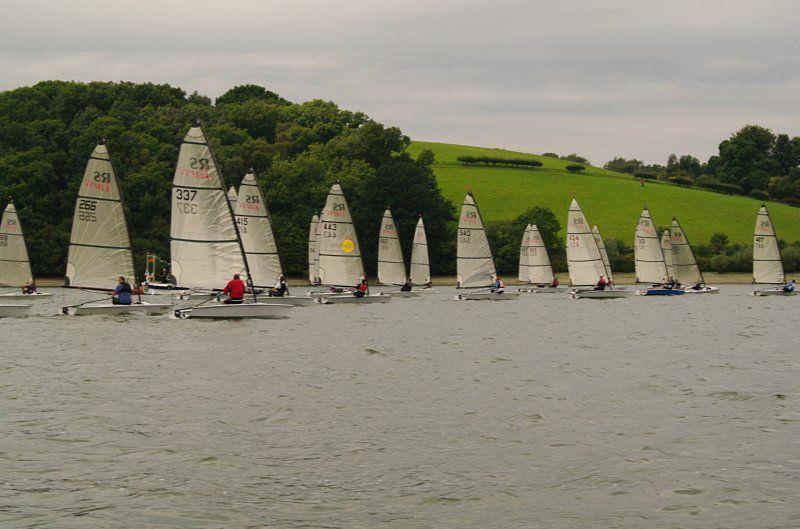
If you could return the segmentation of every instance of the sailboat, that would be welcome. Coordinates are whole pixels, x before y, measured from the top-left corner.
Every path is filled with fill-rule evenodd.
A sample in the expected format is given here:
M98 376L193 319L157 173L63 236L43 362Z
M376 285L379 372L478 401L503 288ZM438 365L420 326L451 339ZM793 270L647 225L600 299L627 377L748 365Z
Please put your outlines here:
M613 285L614 281L610 262L602 236L597 225L595 225L592 230L593 237L595 238L603 263L606 273L604 274L609 285Z
M351 214L341 187L337 181L330 189L320 221L320 235L318 239L320 285L332 288L330 292L313 292L309 294L320 303L364 303L387 302L391 300L391 296L387 294L367 294L362 297L356 297L351 291L366 277L357 235Z
M530 231L528 237L527 256L528 282L533 285L532 287L519 289L520 292L547 293L560 293L567 292L570 288L565 285L553 285L555 278L545 243L539 230L537 224L529 225Z
M666 227L662 233L661 242L661 247L664 257L665 265L667 273L666 274L667 279L676 277L675 276L674 257L675 251L670 230L670 227Z
M497 276L492 254L480 212L471 193L467 193L463 202L461 212L458 229L457 252L457 289L481 289L473 292L457 294L456 300L499 300L518 299L519 293L495 292L493 288Z
M601 276L605 276L607 272L595 235L591 229L577 201L573 198L569 210L567 226L567 238L566 245L568 265L571 284L573 288L572 295L577 298L590 298L607 299L625 297L629 294L627 290L594 290Z
M765 204L762 204L757 215L754 234L753 261L753 285L772 285L771 287L760 290L754 290L754 295L761 296L791 296L796 295L797 291L788 292L782 289L786 282L786 278L782 262L780 248L771 218Z
M680 288L687 294L715 294L719 292L719 288L706 285L701 271L698 265L693 251L686 235L679 223L677 219L673 217L670 235L673 251L673 261L674 273L673 277L678 284L682 285Z
M383 215L379 234L378 253L378 282L384 285L402 286L408 280L398 232L390 208L387 207ZM416 297L418 293L410 291L393 290L389 293L394 297Z
M18 217L12 200L5 209L0 226L0 285L18 287L32 282L32 276L28 259L27 250ZM30 313L31 304L1 304L0 309L0 317L11 317L24 316ZM0 294L0 298L8 300L16 300L25 297L31 298L33 294L18 293ZM40 296L46 297L53 296L41 294Z
M20 288L29 285L35 285L29 261L26 243L24 237L21 223L12 199L5 208L0 225L0 286ZM26 300L47 299L52 298L54 294L35 291L31 293L17 292L0 294L0 300Z
M635 255L635 263L636 283L651 284L649 288L640 293L649 296L670 296L683 294L682 290L675 288L670 289L663 286L671 276L667 270L664 247L666 243L666 252L671 258L672 252L668 229L659 241L657 231L649 209L645 206L638 221L635 238L636 242L634 249Z
M78 193L71 232L64 287L99 291L112 292L117 285L119 276L130 279L136 291L139 285L134 272L132 245L121 191L106 143L102 139L91 153ZM106 302L91 302L70 306L62 307L62 313L72 315L143 313L153 315L164 314L172 308L172 303L145 303L140 299L127 306Z
M524 230L520 246L518 272L518 282L523 283L530 284L530 258L529 254L530 240L532 226L529 223ZM517 289L521 292L529 292L531 289Z
M201 291L213 293L229 281L234 273L245 274L248 286L253 287L253 277L231 203L226 193L223 179L202 125L198 122L185 135L180 151L173 182L171 230L171 270L179 285ZM291 304L261 303L253 291L254 301L237 304L214 303L210 299L196 306L175 310L175 316L182 318L271 318L286 317Z
M410 269L410 277L412 286L424 288L415 291L432 292L436 290L431 287L431 279L427 238L424 224L422 214L420 214L415 229L412 247Z
M316 212L312 217L309 228L308 245L308 278L311 285L318 285L318 234L319 218Z

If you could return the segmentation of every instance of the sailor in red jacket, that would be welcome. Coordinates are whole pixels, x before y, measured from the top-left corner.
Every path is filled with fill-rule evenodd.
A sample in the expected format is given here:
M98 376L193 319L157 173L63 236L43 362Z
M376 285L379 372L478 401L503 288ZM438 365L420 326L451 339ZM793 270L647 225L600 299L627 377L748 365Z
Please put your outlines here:
M231 281L229 281L223 291L224 294L228 294L230 296L223 302L226 304L242 304L245 293L245 284L240 278L240 274L236 273Z
M368 287L366 278L364 278L356 287L355 291L353 293L355 297L362 298L366 295L368 291Z

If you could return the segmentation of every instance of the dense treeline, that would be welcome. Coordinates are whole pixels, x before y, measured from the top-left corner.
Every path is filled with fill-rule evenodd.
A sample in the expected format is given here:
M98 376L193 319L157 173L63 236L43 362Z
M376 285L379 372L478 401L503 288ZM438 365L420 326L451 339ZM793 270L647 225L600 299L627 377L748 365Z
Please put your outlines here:
M75 196L89 154L100 137L107 138L129 211L138 270L143 269L143 253L153 250L163 257L169 256L170 191L181 138L197 117L204 122L227 183L237 186L248 168L254 168L268 200L284 265L291 275L303 275L306 270L308 223L313 212L322 209L329 186L338 179L344 188L358 229L368 270L374 275L380 221L384 207L391 205L401 237L409 246L418 214L424 213L434 274L454 272L455 208L441 196L431 169L432 155L425 152L414 161L404 152L410 140L394 127L385 127L360 113L342 110L333 103L317 100L296 105L257 85L236 86L213 102L207 97L165 85L122 83L83 83L50 81L0 93L0 194L15 198L27 237L35 275L56 276L63 274Z
M670 181L679 185L700 187L727 194L748 195L762 200L769 199L800 206L800 137L790 137L786 134L774 134L771 130L755 125L747 125L719 144L718 154L711 156L705 164L692 155L670 155L665 165L644 163L636 159L615 158L604 165L606 169L628 173L643 179L657 179Z
M542 163L536 160L533 160L521 158L510 158L481 156L461 156L456 159L466 165L506 166L519 167L539 167L543 165Z

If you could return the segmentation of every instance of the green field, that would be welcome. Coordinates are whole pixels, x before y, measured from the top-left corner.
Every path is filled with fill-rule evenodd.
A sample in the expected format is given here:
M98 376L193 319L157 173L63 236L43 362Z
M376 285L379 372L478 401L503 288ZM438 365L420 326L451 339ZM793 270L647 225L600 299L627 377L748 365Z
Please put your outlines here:
M646 203L658 225L667 225L675 215L692 242L706 243L714 232L726 233L732 242L748 243L752 241L755 217L761 202L752 198L725 195L697 189L684 188L666 183L647 181L644 187L632 176L588 166L583 175L572 175L564 169L571 162L535 155L502 150L429 142L413 142L407 151L415 157L424 149L431 149L436 155L435 173L444 197L460 206L466 191L472 191L486 221L513 219L530 207L541 206L551 209L564 226L571 197L578 200L590 223L598 225L605 237L619 239L632 244L638 216ZM769 202L769 209L780 238L790 242L800 240L800 208ZM541 161L544 165L538 168L514 168L468 167L458 163L456 157L465 155L525 158Z

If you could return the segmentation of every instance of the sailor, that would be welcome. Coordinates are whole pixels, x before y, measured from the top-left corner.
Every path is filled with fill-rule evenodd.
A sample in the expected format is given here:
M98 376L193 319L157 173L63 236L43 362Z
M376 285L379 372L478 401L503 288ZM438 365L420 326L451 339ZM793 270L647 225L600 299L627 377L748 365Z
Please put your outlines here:
M117 305L132 305L132 295L133 291L131 286L123 276L118 276L118 284L113 293L112 304Z
M34 281L32 280L24 285L23 285L22 289L22 293L25 294L34 294L37 292L37 288Z
M368 288L367 281L365 277L356 287L353 293L354 296L358 298L362 298L366 295Z
M599 291L604 291L608 283L603 275L600 275L599 279L594 290Z
M270 288L269 295L271 297L282 297L288 293L288 288L285 277L286 276L280 275L277 282L271 290Z
M663 286L667 289L669 290L673 290L675 288L676 284L675 280L671 275Z
M702 283L698 283L691 287L691 289L697 291L702 290L703 286L702 287Z
M505 289L505 285L504 283L499 276L496 276L496 280L495 281L494 286L491 290L492 292L499 293L504 293Z
M229 304L239 304L243 303L245 292L245 284L240 278L240 274L236 273L231 281L228 282L222 293L230 296L222 303Z
M558 278L554 276L554 277L550 285L550 287L557 287L559 286L559 282Z
M789 283L782 287L782 290L787 293L791 293L795 291L795 281L793 278Z
M411 292L412 290L412 283L410 278L407 278L404 284L400 287L400 291L403 292Z

